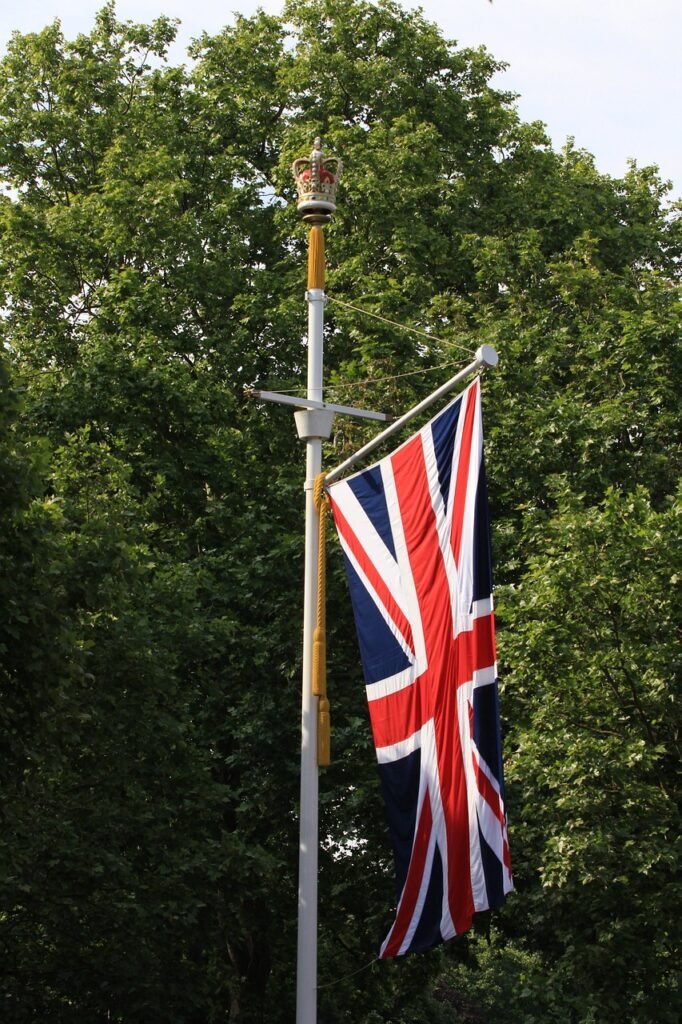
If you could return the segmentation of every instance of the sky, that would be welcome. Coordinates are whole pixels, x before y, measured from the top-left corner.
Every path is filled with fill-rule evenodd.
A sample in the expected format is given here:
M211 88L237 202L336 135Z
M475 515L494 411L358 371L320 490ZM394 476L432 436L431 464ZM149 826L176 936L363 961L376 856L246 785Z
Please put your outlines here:
M524 121L542 120L556 149L562 148L569 136L595 156L598 170L618 177L626 172L629 158L641 166L657 164L663 177L672 180L674 197L682 196L682 65L679 54L682 37L682 3L678 0L493 0L424 0L420 5L426 17L439 25L445 36L464 46L485 46L494 57L510 66L493 80L495 86L518 94L517 105ZM227 4L214 0L117 0L118 18L146 23L162 13L181 20L177 45L171 55L173 62L183 61L185 44L204 31L212 33L231 21L234 10L247 15L260 6L273 14L282 11L281 0L232 0ZM0 53L5 50L12 31L35 32L58 17L67 38L88 30L103 0L0 0ZM405 0L403 7L418 6Z

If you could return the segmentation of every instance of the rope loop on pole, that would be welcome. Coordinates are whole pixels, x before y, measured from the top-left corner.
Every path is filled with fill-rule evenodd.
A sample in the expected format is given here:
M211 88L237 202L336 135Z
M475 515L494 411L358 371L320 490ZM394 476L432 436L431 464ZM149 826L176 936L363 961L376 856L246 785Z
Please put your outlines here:
M318 568L316 626L313 635L312 680L312 691L314 696L318 697L318 766L326 766L330 765L330 710L326 685L326 513L330 505L325 489L325 473L320 473L315 480L313 490L314 504L319 516L318 549Z

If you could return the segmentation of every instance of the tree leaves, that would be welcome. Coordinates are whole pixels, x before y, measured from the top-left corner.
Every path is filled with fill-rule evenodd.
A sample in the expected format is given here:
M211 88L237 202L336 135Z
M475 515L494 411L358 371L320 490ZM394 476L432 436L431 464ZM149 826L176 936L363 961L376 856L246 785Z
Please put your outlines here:
M604 176L574 143L555 154L541 126L521 123L510 97L489 87L497 62L483 51L460 50L417 12L353 0L289 3L282 19L260 13L195 43L189 68L164 63L174 24L122 25L106 5L89 34L67 42L56 25L12 41L0 68L2 406L0 410L0 568L0 708L4 829L0 843L0 939L7 968L2 987L6 1020L292 1020L303 500L301 452L286 412L246 403L242 386L298 387L305 371L304 236L294 217L290 165L319 133L346 164L337 216L328 230L329 294L425 333L416 337L332 302L327 308L326 372L336 400L399 412L432 390L457 355L488 341L500 350L501 364L485 381L486 450L492 502L512 853L518 890L492 927L425 957L353 973L372 959L390 914L391 870L341 560L330 558L328 619L335 761L321 785L321 979L321 1012L328 1021L502 1020L521 1021L674 1021L675 772L679 756L675 698L679 506L679 221L654 170L633 168L619 181ZM359 446L370 427L338 421L333 461Z

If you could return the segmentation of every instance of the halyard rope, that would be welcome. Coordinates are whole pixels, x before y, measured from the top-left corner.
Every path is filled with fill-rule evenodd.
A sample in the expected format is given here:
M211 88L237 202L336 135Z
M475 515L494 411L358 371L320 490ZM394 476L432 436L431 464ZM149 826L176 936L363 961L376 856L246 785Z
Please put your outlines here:
M330 988L364 971L375 963L379 962L380 957L375 957L375 958L354 971L331 982L317 986L318 990Z
M334 302L342 306L370 317L386 323L401 330L416 334L426 338L431 342L435 342L467 352L471 353L470 349L454 342L443 339L424 331L392 320L379 314L372 312L327 294L326 297L328 301Z
M316 622L313 638L312 679L312 694L318 697L318 765L327 767L330 763L330 711L326 685L326 513L330 505L325 489L325 473L320 473L315 480L313 490L313 500L319 519L318 544L318 568Z

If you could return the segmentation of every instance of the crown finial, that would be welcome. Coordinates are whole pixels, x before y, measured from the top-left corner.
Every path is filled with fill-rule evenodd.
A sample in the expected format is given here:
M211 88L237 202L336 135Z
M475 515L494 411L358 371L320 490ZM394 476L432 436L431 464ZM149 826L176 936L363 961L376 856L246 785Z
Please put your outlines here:
M316 136L311 156L304 158L299 158L293 162L292 169L298 192L297 208L304 221L313 225L321 225L329 222L336 208L336 191L339 178L342 172L342 161L336 157L324 157L321 138Z

